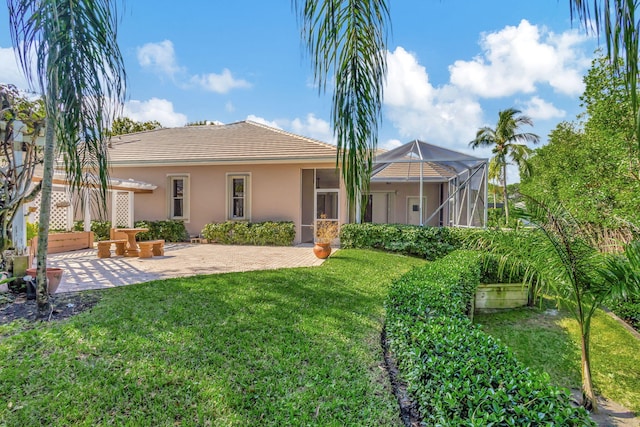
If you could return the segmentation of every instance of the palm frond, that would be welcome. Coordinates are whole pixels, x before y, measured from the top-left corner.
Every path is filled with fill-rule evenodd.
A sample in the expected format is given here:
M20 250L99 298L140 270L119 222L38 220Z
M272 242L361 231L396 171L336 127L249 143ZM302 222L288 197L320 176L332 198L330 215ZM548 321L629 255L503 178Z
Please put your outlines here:
M125 74L123 60L117 42L117 9L113 1L106 0L80 1L46 1L8 0L13 43L17 50L21 65L32 85L35 79L44 96L48 116L53 118L55 123L56 149L62 156L72 191L81 194L80 189L84 184L97 184L102 189L101 200L105 201L108 176L106 144L106 128L124 101L125 85ZM35 52L37 76L33 75L31 52ZM96 176L98 182L91 182Z
M389 19L389 11L384 0L350 0L346 1L332 0L292 0L302 23L302 35L311 57L315 80L321 91L325 91L328 80L335 81L331 116L338 147L337 162L341 168L349 200L355 203L358 195L367 193L381 115L384 81L386 74L386 60Z

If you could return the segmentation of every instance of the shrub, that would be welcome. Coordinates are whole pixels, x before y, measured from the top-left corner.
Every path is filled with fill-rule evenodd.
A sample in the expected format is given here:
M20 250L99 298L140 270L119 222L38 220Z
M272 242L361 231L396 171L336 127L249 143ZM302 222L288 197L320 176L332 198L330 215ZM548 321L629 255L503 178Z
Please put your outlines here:
M109 221L91 221L91 230L94 234L94 240L98 241L109 240L110 236L111 222ZM74 231L84 231L84 225L83 221L76 221L74 224Z
M467 316L471 299L481 277L481 258L479 252L455 251L441 259L410 272L394 282L386 302L387 316L386 326L389 348L397 360L400 378L407 383L407 391L417 404L426 424L446 426L523 425L547 425L594 426L584 408L574 408L567 393L551 385L547 374L531 371L520 364L508 349L497 340L475 328Z
M419 226L396 224L345 224L341 226L340 239L342 248L378 249L420 257L429 260L434 260L447 254L455 248L456 240L451 236L448 228Z
M625 300L615 301L609 304L611 310L619 317L634 328L635 330L640 331L640 296L632 296Z
M147 240L157 240L161 239L170 242L181 242L189 240L189 235L182 220L165 220L153 221L143 220L134 222L134 227L139 228L147 228L148 232L142 232L137 235L138 239L142 241Z
M222 223L212 223L205 225L202 231L202 236L212 242L223 244L253 245L270 246L291 246L295 238L295 223L288 221L284 222L270 221L256 223L227 221Z

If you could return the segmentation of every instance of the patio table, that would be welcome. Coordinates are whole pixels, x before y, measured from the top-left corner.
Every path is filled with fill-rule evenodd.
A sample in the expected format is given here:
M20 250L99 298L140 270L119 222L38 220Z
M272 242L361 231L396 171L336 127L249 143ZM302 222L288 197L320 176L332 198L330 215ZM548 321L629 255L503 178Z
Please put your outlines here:
M127 245L124 256L127 257L139 257L139 248L136 241L135 237L138 233L143 232L147 232L149 228L116 228L115 231L118 232L122 232L126 234L128 240Z

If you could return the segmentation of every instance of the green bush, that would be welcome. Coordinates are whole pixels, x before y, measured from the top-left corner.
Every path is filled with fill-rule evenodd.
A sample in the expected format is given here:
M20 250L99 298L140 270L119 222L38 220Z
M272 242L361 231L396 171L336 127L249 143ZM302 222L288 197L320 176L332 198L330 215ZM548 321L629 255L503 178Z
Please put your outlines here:
M189 235L182 220L161 220L157 221L141 220L134 223L134 227L139 228L147 228L149 231L137 234L137 239L141 241L150 240L164 240L167 242L181 242L189 240Z
M619 317L634 328L635 330L640 331L640 296L632 296L624 300L614 302L609 304L611 310Z
M91 230L94 234L94 240L98 241L109 240L110 236L111 222L109 221L91 221ZM74 224L74 231L84 231L84 221L76 221Z
M269 221L256 223L227 221L222 223L212 223L205 225L202 231L202 236L212 242L223 244L253 245L272 246L291 246L295 238L295 224L289 221L285 222L281 222Z
M397 361L400 377L407 385L407 391L418 406L425 424L442 426L537 425L595 426L583 408L574 408L567 393L551 385L547 374L530 371L519 363L508 349L498 341L475 327L466 315L470 309L470 301L481 277L481 255L477 252L459 250L423 267L413 270L394 282L386 303L387 314L386 327L389 348Z
M434 260L445 255L454 249L456 242L447 228L419 226L396 224L368 224L345 224L341 225L340 239L341 247L346 248L376 249L416 256L430 260Z

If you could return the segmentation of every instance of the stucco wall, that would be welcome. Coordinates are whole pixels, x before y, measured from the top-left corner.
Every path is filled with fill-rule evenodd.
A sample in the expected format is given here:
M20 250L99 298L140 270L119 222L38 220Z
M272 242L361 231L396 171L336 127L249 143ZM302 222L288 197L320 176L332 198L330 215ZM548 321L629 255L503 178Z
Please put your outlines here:
M420 190L418 183L372 183L370 189L373 192L393 192L395 195L394 223L407 223L407 217L408 197L414 197L419 198ZM425 216L425 221L440 206L440 183L425 183L423 187L423 195L426 199ZM439 226L439 216L437 215L425 225Z
M256 222L269 220L282 221L294 221L297 229L296 243L300 241L301 195L301 169L310 168L334 168L334 163L324 164L282 164L248 165L194 166L186 167L180 166L124 168L113 168L110 175L122 179L132 179L151 183L159 187L150 194L135 194L134 220L163 220L169 218L168 199L169 175L189 175L189 221L184 224L191 235L199 234L206 224L212 222L222 222L227 220L227 174L250 174L250 183L251 221ZM340 193L341 203L341 221L345 222L347 217L346 198L343 188Z

